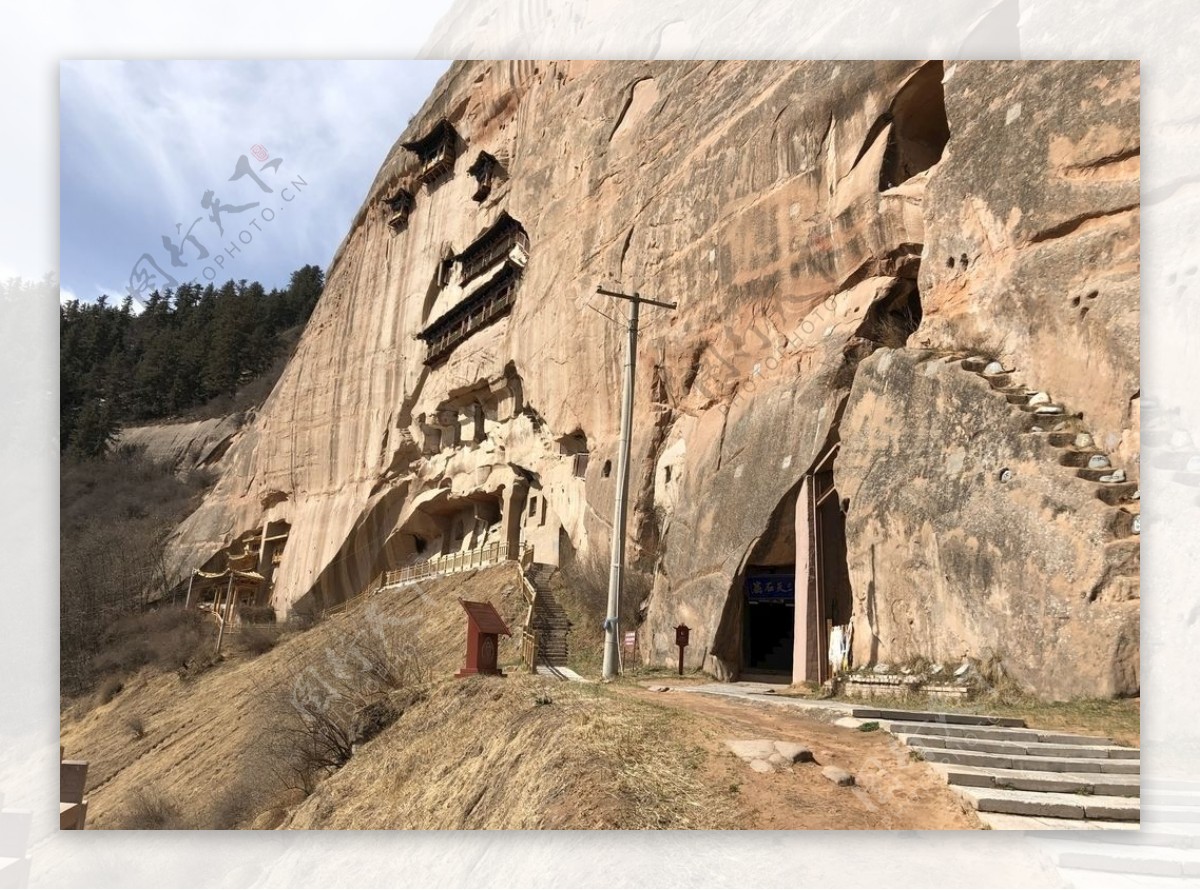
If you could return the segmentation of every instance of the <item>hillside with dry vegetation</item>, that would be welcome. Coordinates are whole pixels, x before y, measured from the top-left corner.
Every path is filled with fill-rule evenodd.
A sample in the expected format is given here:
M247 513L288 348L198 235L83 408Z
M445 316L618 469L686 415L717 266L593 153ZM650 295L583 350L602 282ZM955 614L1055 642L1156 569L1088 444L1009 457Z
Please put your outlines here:
M119 686L66 702L61 739L70 756L89 760L89 828L316 828L376 829L548 828L973 827L977 825L923 764L909 762L890 739L836 727L818 719L694 702L706 696L655 696L636 683L568 683L521 672L518 643L503 637L499 657L508 677L454 679L464 651L464 617L456 598L491 601L514 630L527 609L514 563L375 594L307 628L242 631L226 639L223 656L210 666L188 669L149 663ZM827 782L813 763L768 776L752 773L726 749L724 739L766 732L815 744L859 772L859 787L844 790Z

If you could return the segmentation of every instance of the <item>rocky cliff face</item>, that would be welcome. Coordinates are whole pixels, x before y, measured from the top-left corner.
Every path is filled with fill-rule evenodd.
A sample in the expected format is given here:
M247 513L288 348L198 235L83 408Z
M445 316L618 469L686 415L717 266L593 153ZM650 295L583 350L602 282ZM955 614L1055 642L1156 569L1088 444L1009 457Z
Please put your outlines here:
M795 577L795 611L825 617L796 625L813 658L825 648L823 621L854 628L853 662L998 654L1018 680L1048 696L1134 693L1137 689L1137 538L1132 536L1138 459L1138 69L1134 63L456 62L386 159L329 272L326 289L295 355L269 400L220 461L223 475L202 508L177 531L170 553L180 578L199 566L215 567L265 527L291 529L269 594L277 609L321 607L359 593L380 570L492 542L533 545L537 561L586 564L609 549L625 308L594 292L599 283L679 302L677 311L644 310L633 443L631 559L654 591L641 606L640 647L655 662L673 658L675 624L691 625L690 663L727 677L771 662L796 632L746 592L762 571ZM837 488L807 517L802 496L823 479ZM1095 454L1110 462L1109 474L1087 469ZM1097 481L1123 467L1128 483ZM1012 373L980 375L995 360Z

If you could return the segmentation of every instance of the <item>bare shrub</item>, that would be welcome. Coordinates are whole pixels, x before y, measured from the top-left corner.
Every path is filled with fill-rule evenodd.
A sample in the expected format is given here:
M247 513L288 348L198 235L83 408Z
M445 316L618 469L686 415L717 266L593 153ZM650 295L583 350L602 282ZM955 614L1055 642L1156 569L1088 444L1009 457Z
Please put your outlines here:
M400 623L369 619L363 629L344 634L315 658L306 652L299 656L308 660L286 673L294 679L267 692L261 708L269 715L269 729L260 742L280 786L310 794L320 780L348 762L357 747L375 736L400 717L406 708L423 698L430 678L413 640Z
M584 556L576 556L560 566L559 573L569 596L559 602L569 612L577 612L580 620L576 620L576 615L570 616L575 625L572 634L576 635L576 629L583 630L586 636L586 628L601 628L606 617L610 569L610 564L606 555L594 548ZM654 583L651 575L627 568L619 605L623 627L632 627L642 619L643 605L649 598Z
M146 729L144 720L140 714L133 714L126 717L124 722L126 729L129 730L135 740L140 740L144 738L146 734Z
M276 614L274 608L268 605L266 606L243 606L239 608L238 613L244 625L249 624L274 624L276 621Z
M1008 672L1005 666L1005 656L1002 651L990 650L975 664L976 674L976 692L992 702L1004 704L1015 704L1023 701L1030 696Z
M102 680L96 690L96 697L99 704L106 704L112 701L123 689L123 683L118 677L110 676Z
M200 612L178 608L164 608L149 612L124 616L113 621L98 635L99 651L92 659L92 670L115 677L129 676L142 667L155 666L164 670L173 670L190 677L214 663L213 630Z
M122 823L122 828L138 830L175 830L187 828L179 808L163 794L153 790L140 790L134 798L131 806Z
M112 623L145 610L151 601L168 601L179 592L170 586L162 557L164 538L195 506L212 474L194 474L185 480L176 477L170 468L152 463L140 450L124 447L106 459L63 460L60 477L60 673L64 694L81 694L93 689L99 678L93 659L113 641L105 632Z
M265 762L262 751L256 751L241 760L239 773L232 781L221 786L214 795L205 819L205 828L219 830L250 828L256 817L265 811L282 804L285 794Z
M274 648L281 636L281 631L273 625L264 625L248 624L242 626L239 636L242 646L251 654L256 656L264 654Z
M867 338L887 348L904 348L915 327L909 318L893 313L882 313L873 322L866 334Z

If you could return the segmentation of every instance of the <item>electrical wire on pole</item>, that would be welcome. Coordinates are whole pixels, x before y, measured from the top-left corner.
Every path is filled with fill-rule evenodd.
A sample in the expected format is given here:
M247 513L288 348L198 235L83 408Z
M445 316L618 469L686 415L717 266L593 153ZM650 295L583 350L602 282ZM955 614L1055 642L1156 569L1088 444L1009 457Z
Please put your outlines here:
M644 303L673 311L678 304L643 297L639 293L627 294L606 289L598 285L596 293L628 301L628 333L625 355L620 438L618 456L612 539L612 558L610 570L602 677L606 681L612 680L619 671L620 657L619 641L620 595L624 587L626 530L632 419L636 366L639 313L640 304Z

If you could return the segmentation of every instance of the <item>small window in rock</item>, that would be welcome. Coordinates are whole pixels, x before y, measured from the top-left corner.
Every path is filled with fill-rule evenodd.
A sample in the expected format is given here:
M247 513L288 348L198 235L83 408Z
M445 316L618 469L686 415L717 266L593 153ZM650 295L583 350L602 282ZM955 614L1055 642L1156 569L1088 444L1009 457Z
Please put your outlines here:
M452 255L443 259L439 264L436 279L436 283L438 287L445 287L449 285L451 278L454 262L454 258Z
M589 456L586 452L573 455L573 476L577 478L585 478L587 469Z
M537 512L537 502L538 500L536 496L531 496L529 500L528 515L533 518Z
M672 467L667 465L664 469L664 484L670 484L672 477Z
M476 443L480 443L484 441L486 437L486 416L484 406L477 402L473 407L474 433L473 438Z
M602 470L602 474L603 478L609 478L611 474L612 464L611 460L606 460L603 465Z

